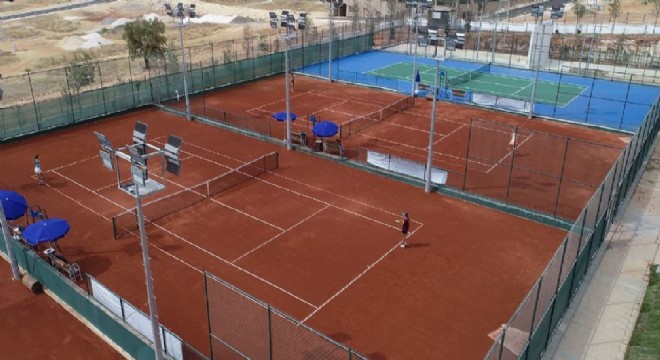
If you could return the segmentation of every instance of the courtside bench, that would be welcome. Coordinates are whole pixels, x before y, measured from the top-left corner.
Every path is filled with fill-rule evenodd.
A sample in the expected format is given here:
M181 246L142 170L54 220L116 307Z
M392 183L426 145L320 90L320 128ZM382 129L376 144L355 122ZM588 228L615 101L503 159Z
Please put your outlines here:
M323 145L323 148L324 152L332 154L334 153L340 157L343 157L344 149L343 145L339 142L335 141L325 141Z

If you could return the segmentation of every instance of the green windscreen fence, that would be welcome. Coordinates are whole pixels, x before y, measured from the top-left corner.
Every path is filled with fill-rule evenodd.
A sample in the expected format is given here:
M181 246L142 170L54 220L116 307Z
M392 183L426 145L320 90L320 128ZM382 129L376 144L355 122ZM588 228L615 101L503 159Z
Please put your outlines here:
M130 356L135 359L148 360L155 358L151 345L146 342L96 303L92 301L84 291L40 257L32 250L21 245L13 239L9 239L20 267L40 282L47 289L51 291L60 299L69 306L80 316L101 332ZM7 253L4 240L0 240L0 249L3 253ZM9 266L7 263L2 266Z
M598 189L574 222L563 242L546 267L544 271L492 345L484 359L539 359L547 347L551 337L586 276L588 270L597 254L616 215L622 208L627 195L633 190L637 178L649 154L660 125L660 99L658 99L647 114L646 118L605 178L597 187Z

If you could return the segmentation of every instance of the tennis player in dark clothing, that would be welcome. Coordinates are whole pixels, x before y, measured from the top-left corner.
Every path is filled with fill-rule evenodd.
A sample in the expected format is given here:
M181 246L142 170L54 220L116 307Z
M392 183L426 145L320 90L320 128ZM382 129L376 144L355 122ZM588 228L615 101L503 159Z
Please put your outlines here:
M409 245L406 241L408 234L410 224L410 220L407 212L404 211L402 214L402 220L401 218L402 225L401 229L402 235L402 241L400 247L405 248Z

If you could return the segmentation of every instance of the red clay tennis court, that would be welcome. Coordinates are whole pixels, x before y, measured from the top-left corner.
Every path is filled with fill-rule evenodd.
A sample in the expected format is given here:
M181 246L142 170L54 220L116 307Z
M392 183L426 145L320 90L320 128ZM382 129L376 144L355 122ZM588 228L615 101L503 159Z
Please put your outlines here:
M433 165L448 172L447 186L572 221L576 218L629 140L628 134L610 132L540 119L529 120L522 116L441 102L437 106L433 146ZM413 101L399 94L336 83L298 76L295 91L291 93L291 109L299 118L292 122L292 133L303 131L311 135L310 114L321 120L331 120L341 125L340 135L348 158L366 161L368 151L424 164L428 155L431 102L419 97ZM272 113L286 110L281 75L267 79L207 93L200 97L192 99L193 112L209 118L232 124L232 120L226 119L228 113L249 117L246 124L235 124L278 139L284 139L285 125L271 120ZM176 108L182 108L184 102L167 104ZM513 132L515 135L514 146L508 146Z
M22 191L30 201L48 209L49 214L70 220L73 230L60 243L63 253L88 273L143 310L147 309L139 241L134 234L114 239L111 217L133 207L133 200L116 189L114 175L102 168L93 131L104 132L114 144L128 143L136 120L150 124L148 140L159 146L170 133L184 138L182 176L167 178L168 190L145 203L192 187L267 154L278 152L278 168L147 225L157 299L161 322L203 353L210 353L203 274L206 270L370 358L480 358L494 341L487 335L507 321L553 254L567 232L439 194L425 194L421 189L305 153L286 152L283 148L153 109L147 109L5 145L0 160L7 171L3 186ZM398 246L401 237L396 220L405 209L412 217L411 247L402 251ZM32 177L31 162L35 152L40 154L48 185L39 188Z

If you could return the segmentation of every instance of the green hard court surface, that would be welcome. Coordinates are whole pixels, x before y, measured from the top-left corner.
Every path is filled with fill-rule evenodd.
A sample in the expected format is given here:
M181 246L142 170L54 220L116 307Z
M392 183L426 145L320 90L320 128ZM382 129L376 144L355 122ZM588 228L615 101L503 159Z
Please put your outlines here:
M531 100L534 79L510 76L485 72L475 78L450 87L456 89L471 90L477 93L485 93L503 97L524 100ZM536 89L535 102L565 106L587 88L583 86L545 81L538 81ZM400 80L410 81L413 69L413 64L409 62L401 62L371 71L367 74L382 77L392 78ZM417 63L417 68L420 73L420 82L432 85L435 81L435 66ZM467 70L440 66L440 69L451 79L469 73ZM441 79L443 83L447 80Z

